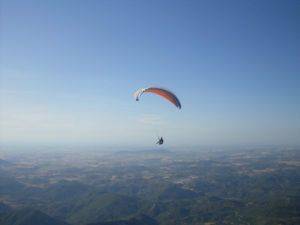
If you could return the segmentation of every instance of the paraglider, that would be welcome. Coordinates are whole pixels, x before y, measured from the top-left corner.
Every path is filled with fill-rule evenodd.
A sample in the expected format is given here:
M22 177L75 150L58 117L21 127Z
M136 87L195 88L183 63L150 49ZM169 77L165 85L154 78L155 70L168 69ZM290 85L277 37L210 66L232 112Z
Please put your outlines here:
M156 144L161 145L162 145L164 141L163 138L164 137L160 137Z
M159 96L163 98L171 103L180 110L182 106L178 98L175 94L168 90L163 88L155 87L149 87L147 88L141 88L137 90L134 94L134 97L136 101L139 101L142 95L146 93L151 93ZM164 142L163 137L160 137L156 143L158 145L162 145Z

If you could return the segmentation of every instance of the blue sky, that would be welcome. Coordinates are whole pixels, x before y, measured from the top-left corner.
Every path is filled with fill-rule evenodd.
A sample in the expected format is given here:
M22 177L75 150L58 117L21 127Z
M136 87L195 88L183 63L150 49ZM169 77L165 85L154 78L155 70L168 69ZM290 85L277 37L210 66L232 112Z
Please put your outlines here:
M2 142L17 143L88 143L110 145L126 145L151 146L157 134L165 136L167 145L172 146L223 144L300 144L300 1L283 1L60 1L27 1L1 0L1 62L1 87L0 133ZM135 102L131 95L137 88L154 85L166 87L174 91L181 100L183 107L180 111L171 105L155 96L144 96L141 102Z

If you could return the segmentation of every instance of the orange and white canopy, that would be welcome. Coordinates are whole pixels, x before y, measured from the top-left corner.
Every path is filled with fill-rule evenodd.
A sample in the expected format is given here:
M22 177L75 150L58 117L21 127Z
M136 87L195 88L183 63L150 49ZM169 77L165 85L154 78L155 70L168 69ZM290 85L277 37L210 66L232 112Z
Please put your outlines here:
M150 87L148 88L142 88L138 90L134 93L134 97L136 101L139 101L140 97L145 93L152 93L162 97L167 100L173 104L179 109L181 109L181 104L179 100L175 94L170 91L163 88L154 87Z

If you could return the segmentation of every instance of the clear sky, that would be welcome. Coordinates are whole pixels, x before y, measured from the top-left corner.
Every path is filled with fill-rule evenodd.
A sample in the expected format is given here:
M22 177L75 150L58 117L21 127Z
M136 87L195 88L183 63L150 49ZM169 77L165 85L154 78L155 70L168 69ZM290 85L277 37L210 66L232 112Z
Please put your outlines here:
M272 0L242 1L238 0L174 1L119 0L87 1L68 0L32 1L1 0L1 49L1 82L0 137L2 142L13 143L92 143L108 145L133 145L152 146L157 134L165 136L167 146L223 144L300 144L300 0L281 1ZM182 111L155 96L145 95L140 102L135 102L132 95L135 90L150 85L157 85L173 90L182 102Z

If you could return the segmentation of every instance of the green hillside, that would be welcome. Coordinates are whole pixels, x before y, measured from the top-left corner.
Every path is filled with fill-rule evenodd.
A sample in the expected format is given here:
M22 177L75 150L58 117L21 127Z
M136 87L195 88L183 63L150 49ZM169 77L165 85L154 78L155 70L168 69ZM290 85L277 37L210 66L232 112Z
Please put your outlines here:
M55 219L45 214L40 211L26 208L27 209L22 209L7 213L0 216L0 224L3 225L68 225L68 223Z
M90 225L158 225L157 221L150 217L145 215L139 215L139 216L132 218L131 218L127 220L121 220L105 222L95 223L87 224Z
M68 219L69 222L78 224L91 223L101 221L108 221L121 219L127 217L134 215L140 211L142 207L142 202L138 199L134 197L125 196L120 194L106 193L98 194L100 193L92 193L83 199L75 205L69 218Z

